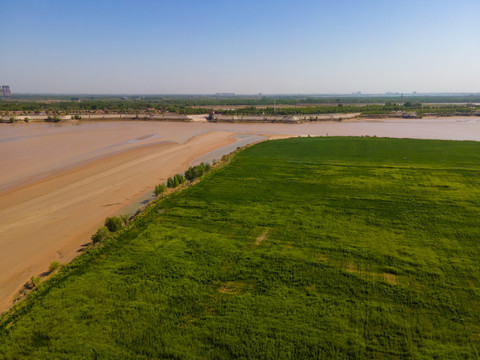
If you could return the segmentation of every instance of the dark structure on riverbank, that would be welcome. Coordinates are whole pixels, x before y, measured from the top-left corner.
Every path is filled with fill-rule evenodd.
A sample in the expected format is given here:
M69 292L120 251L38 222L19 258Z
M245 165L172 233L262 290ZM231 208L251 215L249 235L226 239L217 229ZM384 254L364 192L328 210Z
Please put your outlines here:
M10 86L8 85L2 85L0 89L0 96L11 96Z

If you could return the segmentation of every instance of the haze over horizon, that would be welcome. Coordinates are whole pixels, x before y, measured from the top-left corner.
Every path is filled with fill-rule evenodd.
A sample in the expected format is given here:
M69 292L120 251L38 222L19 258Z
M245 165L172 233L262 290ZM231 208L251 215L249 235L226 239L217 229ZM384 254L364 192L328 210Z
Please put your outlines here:
M0 40L0 83L11 85L13 93L158 94L210 94L220 92L243 94L346 94L359 91L363 93L411 92L425 93L442 92L478 93L480 74L480 23L477 18L480 8L480 2L473 0L445 1L412 0L398 1L290 1L219 1L199 2L190 0L170 1L60 1L36 2L24 0L14 1L0 1L4 33Z

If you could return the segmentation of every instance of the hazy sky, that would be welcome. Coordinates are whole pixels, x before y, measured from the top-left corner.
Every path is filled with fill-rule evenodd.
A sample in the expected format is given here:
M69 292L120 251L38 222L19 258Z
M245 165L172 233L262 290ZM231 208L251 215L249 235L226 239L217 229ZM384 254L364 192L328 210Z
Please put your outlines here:
M9 84L14 92L87 93L153 93L157 94L234 92L241 93L350 93L357 90L366 93L380 93L388 91L411 92L480 92L480 0L291 0L149 0L124 1L120 0L42 0L0 0L0 17L2 22L0 38L0 84Z

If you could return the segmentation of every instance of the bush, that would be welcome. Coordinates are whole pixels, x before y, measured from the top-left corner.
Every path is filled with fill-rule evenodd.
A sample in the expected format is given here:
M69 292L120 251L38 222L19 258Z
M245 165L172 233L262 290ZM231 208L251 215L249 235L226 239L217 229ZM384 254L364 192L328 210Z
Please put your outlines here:
M60 263L57 261L55 261L51 263L49 267L49 273L51 273L58 269L60 267Z
M160 184L156 186L155 185L155 189L154 191L156 196L158 196L165 192L167 190L167 186L164 184Z
M121 218L117 217L108 217L105 221L105 226L107 227L110 232L115 232L119 230L123 227L123 222Z
M38 276L32 276L31 278L31 282L33 287L37 287L41 281L41 278Z
M108 228L105 226L101 226L97 231L91 238L94 244L95 243L102 241L106 239L110 236L110 232Z
M174 179L171 177L170 176L167 180L167 187L169 188L173 188L175 187L174 183Z

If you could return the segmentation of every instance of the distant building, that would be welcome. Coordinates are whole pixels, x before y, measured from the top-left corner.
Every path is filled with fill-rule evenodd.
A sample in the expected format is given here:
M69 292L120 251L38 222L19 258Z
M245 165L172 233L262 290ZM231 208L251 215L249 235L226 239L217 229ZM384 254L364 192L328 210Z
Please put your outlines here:
M0 89L0 96L11 96L10 86L6 85L2 85Z

